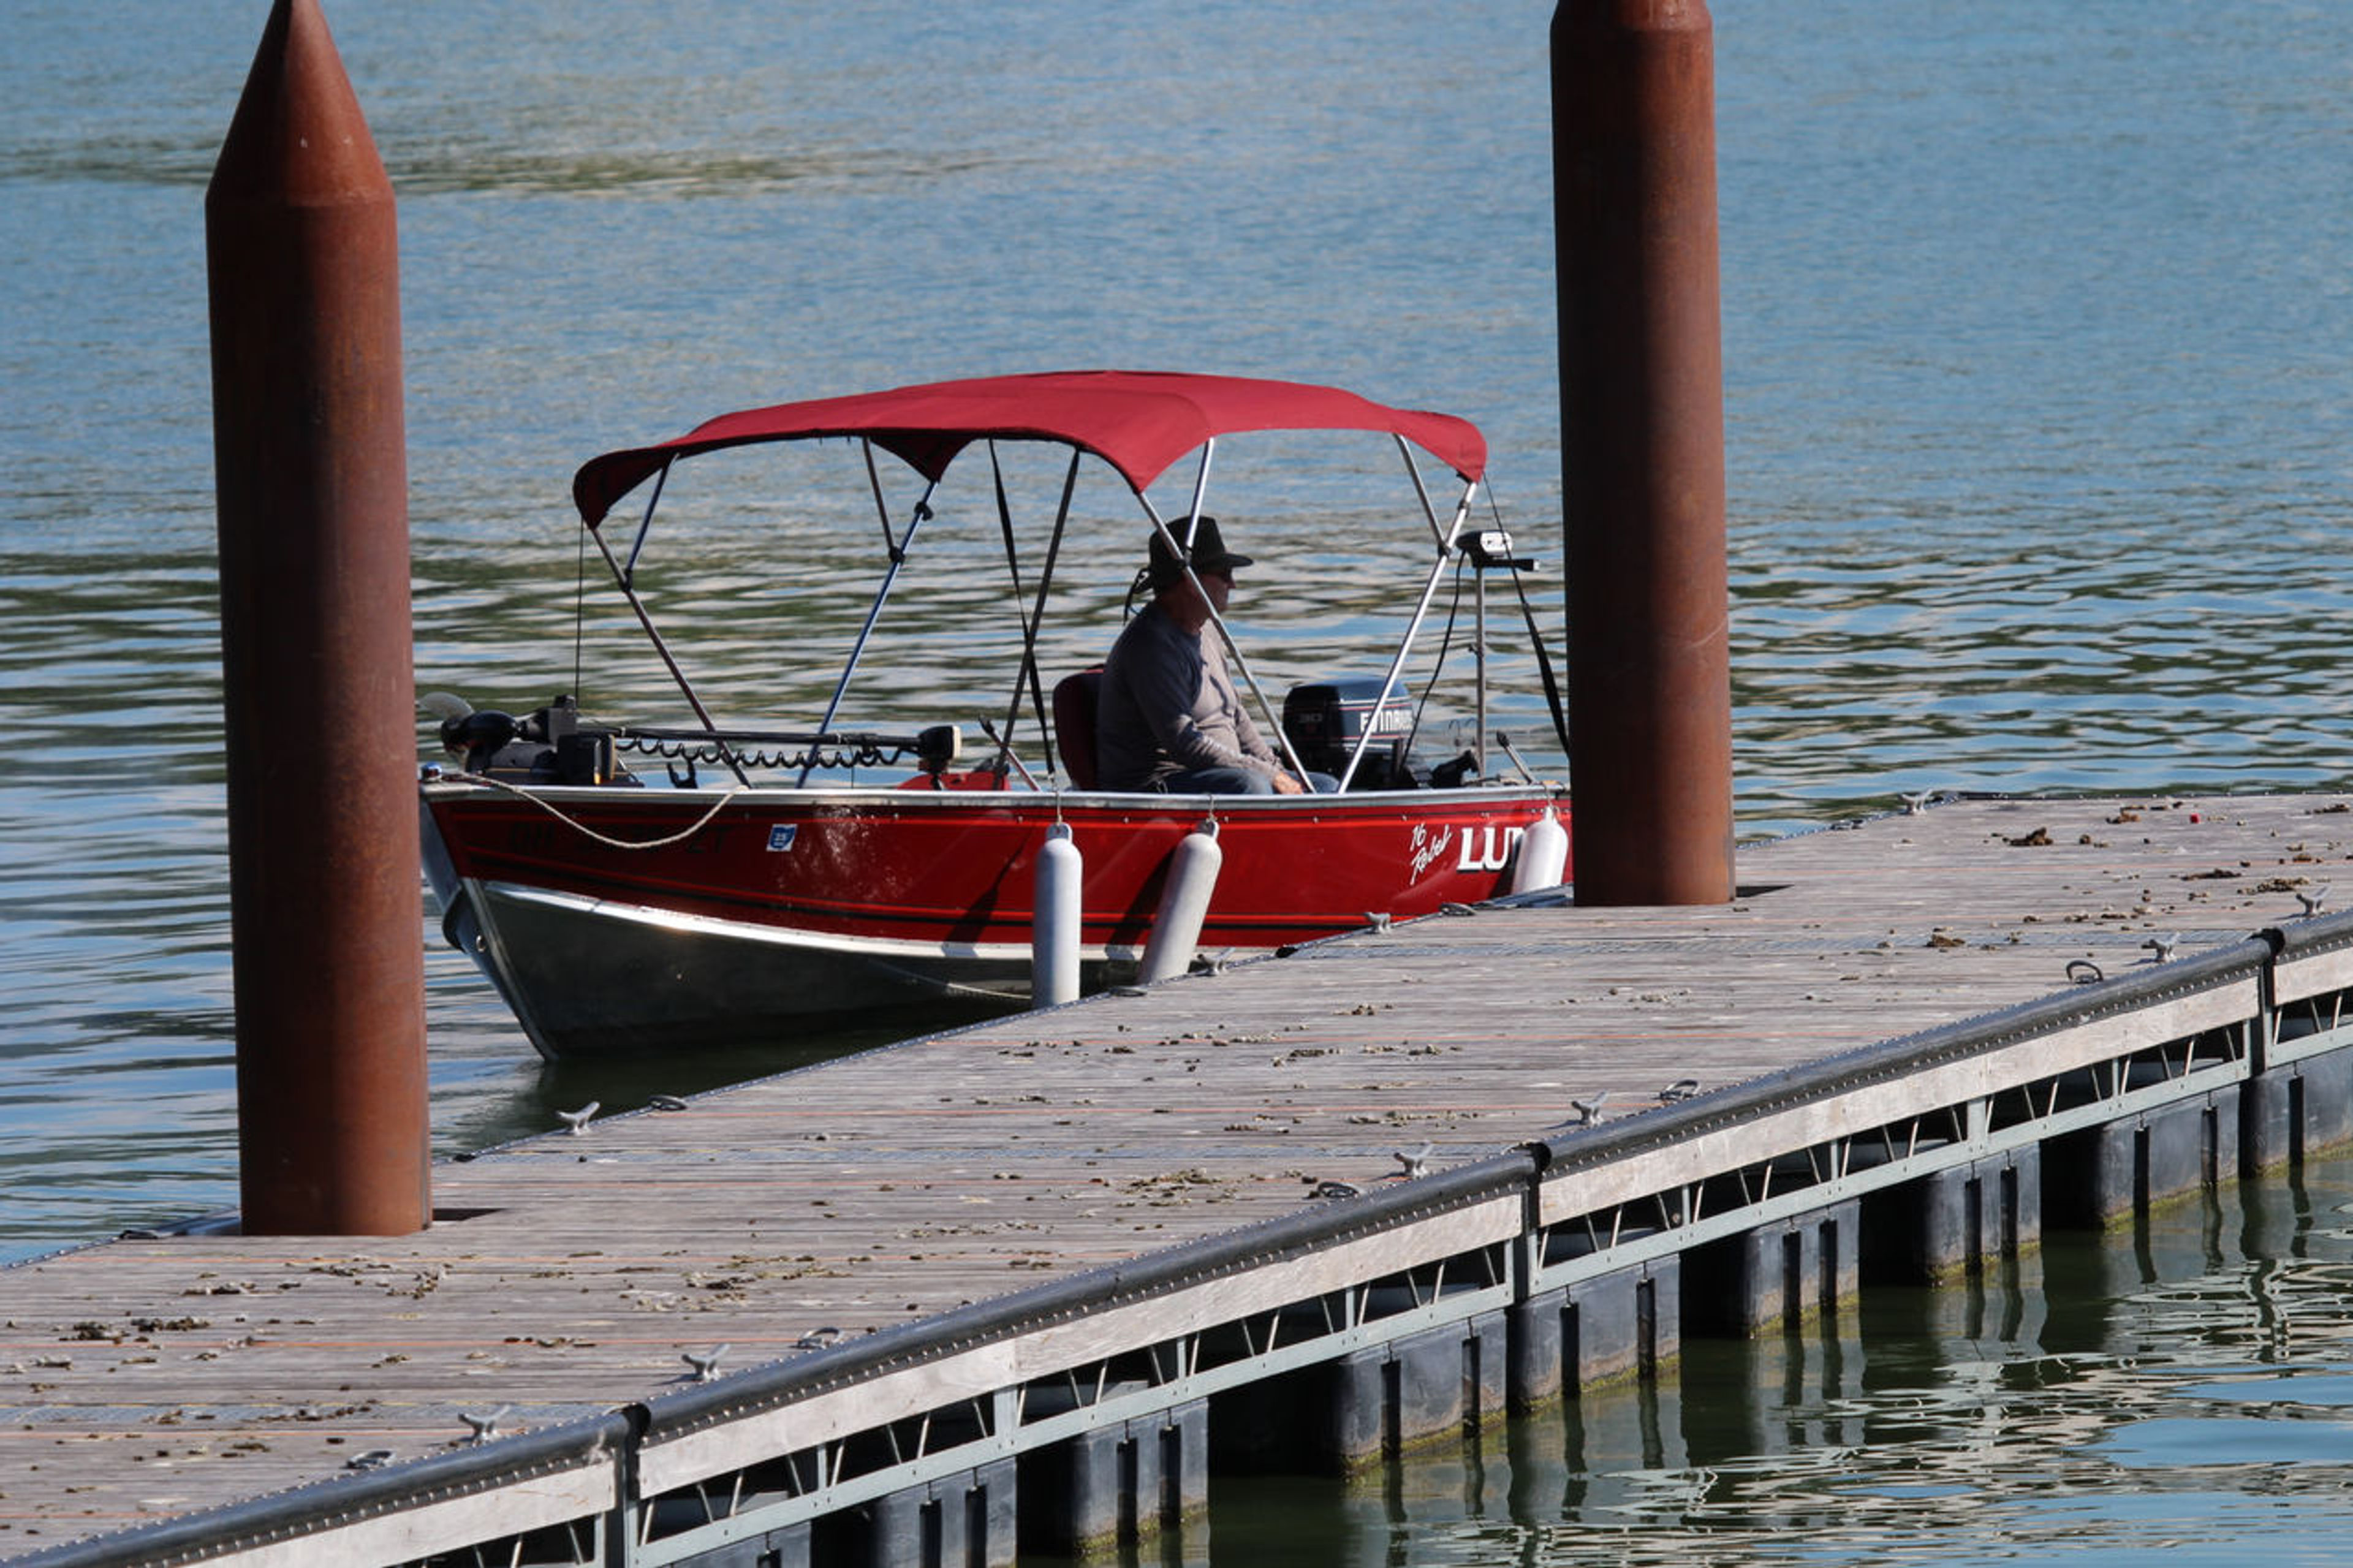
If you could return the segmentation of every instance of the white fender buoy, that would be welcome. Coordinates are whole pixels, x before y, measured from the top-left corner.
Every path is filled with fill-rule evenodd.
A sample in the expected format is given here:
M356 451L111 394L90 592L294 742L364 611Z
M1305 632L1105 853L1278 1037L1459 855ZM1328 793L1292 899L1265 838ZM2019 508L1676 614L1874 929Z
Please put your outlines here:
M1141 963L1138 983L1148 984L1188 972L1223 860L1216 822L1208 820L1187 836L1173 853L1164 893Z
M1562 885L1569 849L1569 837L1552 807L1547 807L1541 818L1527 828L1519 844L1512 887L1514 894L1532 892Z
M1080 993L1080 968L1082 858L1066 823L1052 824L1036 858L1033 908L1033 950L1031 1001L1036 1007L1076 1001Z

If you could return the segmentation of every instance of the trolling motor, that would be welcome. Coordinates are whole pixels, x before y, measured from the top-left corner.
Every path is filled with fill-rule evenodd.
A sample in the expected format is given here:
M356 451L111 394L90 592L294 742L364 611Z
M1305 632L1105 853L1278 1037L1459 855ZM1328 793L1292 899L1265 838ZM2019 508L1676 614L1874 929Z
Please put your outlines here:
M439 729L444 747L462 759L467 772L513 783L596 785L637 782L615 762L612 732L598 729L582 729L575 699L563 694L522 719L494 709L446 713Z

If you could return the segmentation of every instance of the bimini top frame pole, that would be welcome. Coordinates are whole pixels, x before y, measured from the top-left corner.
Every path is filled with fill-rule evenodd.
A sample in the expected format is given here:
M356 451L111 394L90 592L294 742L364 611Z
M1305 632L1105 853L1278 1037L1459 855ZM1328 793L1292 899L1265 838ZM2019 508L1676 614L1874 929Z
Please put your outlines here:
M929 501L937 489L937 480L928 480L912 510L903 535L894 539L873 461L871 442L862 442L889 559L888 567L818 725L819 731L830 731L841 702L861 660L865 649L922 523L934 514ZM803 767L795 783L804 786L814 765L814 761Z
M1451 521L1441 531L1409 449L1400 440L1399 448L1438 542L1437 555L1408 627L1388 670L1374 707L1376 715L1398 682L1446 568L1456 553L1456 542L1468 517L1478 486L1476 481L1467 481ZM1346 791L1373 738L1376 725L1368 721L1356 742L1340 780L1339 790Z
M1083 451L1072 447L1043 566L1037 584L1034 604L1022 621L1022 653L1003 733L998 739L997 772L1002 773L1006 760L1012 757L1012 742L1024 695L1038 696L1037 642L1061 545L1066 532ZM1011 559L1012 537L1008 517L1006 536L1009 565L1013 566L1018 603L1019 586L1018 566ZM1061 739L1041 735L1041 742L1050 747L1047 755L1049 768L1052 766L1054 752L1050 748ZM1001 485L998 497L1003 505Z
M587 530L646 635L696 717L739 782L748 787L749 782L738 759L719 736L718 726L675 658L634 587L634 571L647 537L670 468L667 462L659 472L626 563L616 556L599 531L592 527Z
M1437 549L1442 556L1450 550L1450 532L1442 528L1439 521L1427 487L1422 479L1410 445L1402 436L1392 436L1432 535Z

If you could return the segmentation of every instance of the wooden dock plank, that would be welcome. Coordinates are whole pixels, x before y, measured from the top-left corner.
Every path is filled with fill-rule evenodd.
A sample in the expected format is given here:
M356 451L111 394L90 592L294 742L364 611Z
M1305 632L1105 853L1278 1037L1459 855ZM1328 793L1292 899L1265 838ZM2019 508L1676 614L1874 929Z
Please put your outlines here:
M1481 908L1230 966L1224 973L1018 1017L691 1100L685 1110L623 1116L436 1169L437 1206L469 1215L417 1236L346 1243L197 1235L107 1244L0 1271L0 1554L336 1475L359 1452L441 1453L469 1436L464 1415L506 1406L503 1432L544 1426L659 1394L691 1378L683 1356L727 1343L723 1373L791 1354L818 1329L857 1335L1299 1210L1319 1181L1385 1184L1427 1142L1438 1170L1565 1129L1597 1098L1604 1122L1644 1112L1681 1079L1710 1090L2065 989L2072 960L2118 976L2157 961L2156 939L2184 958L2290 921L2353 860L2353 816L2336 797L2245 797L2173 802L1977 801L1744 848L1741 899L1721 910Z

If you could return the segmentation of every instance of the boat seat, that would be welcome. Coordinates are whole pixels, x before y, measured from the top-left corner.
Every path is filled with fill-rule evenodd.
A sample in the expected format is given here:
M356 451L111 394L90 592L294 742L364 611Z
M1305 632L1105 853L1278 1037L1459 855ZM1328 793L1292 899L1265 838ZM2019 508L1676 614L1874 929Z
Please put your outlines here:
M1077 788L1095 789L1098 775L1095 749L1096 720L1103 670L1099 665L1065 677L1057 683L1052 695L1052 718L1064 770Z

